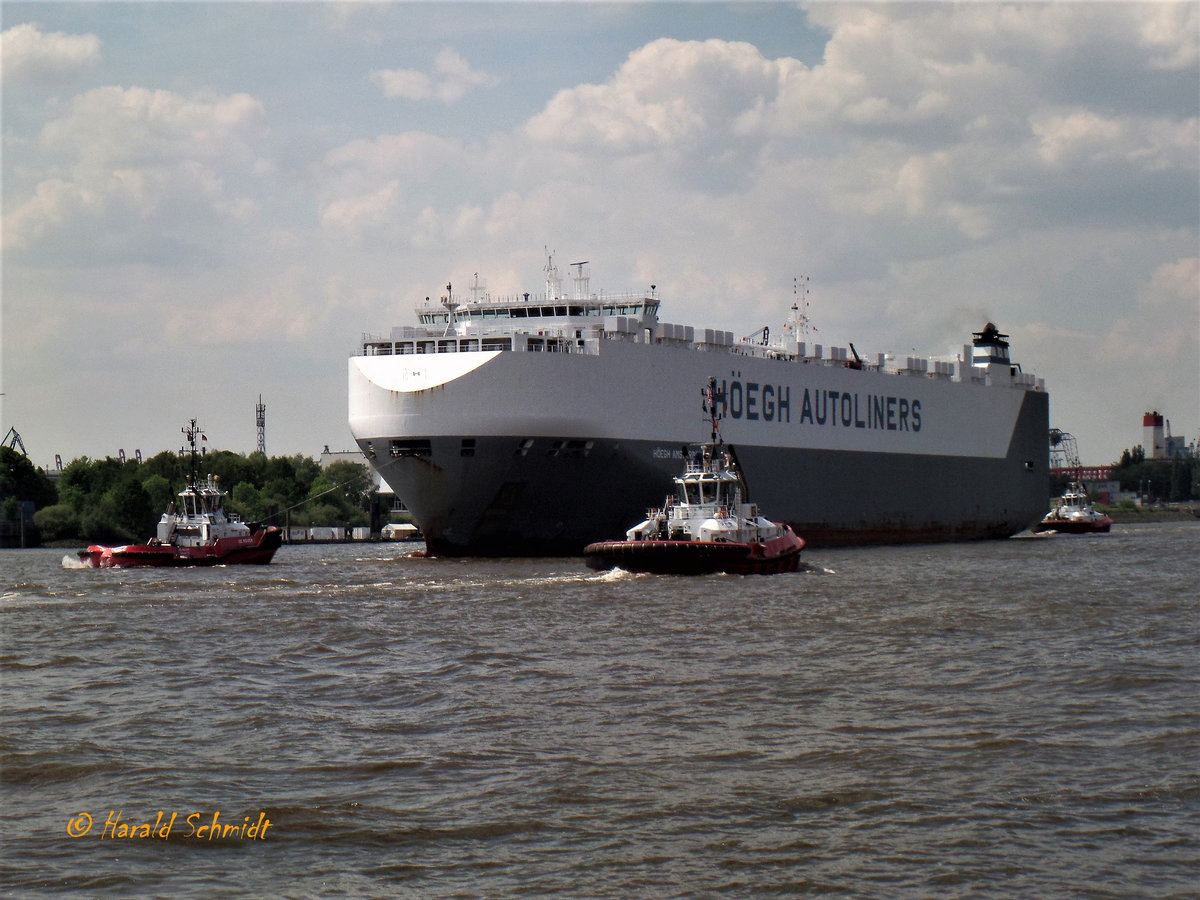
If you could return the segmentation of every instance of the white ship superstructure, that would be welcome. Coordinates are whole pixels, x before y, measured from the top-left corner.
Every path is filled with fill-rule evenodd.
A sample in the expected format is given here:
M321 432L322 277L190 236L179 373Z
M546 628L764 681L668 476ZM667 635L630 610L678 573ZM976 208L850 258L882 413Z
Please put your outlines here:
M751 490L770 491L774 514L815 545L949 539L1010 536L1041 517L1047 485L1048 398L1042 381L1011 362L1007 339L989 322L961 352L939 359L879 354L864 360L854 348L823 347L808 340L804 311L797 303L773 340L765 328L749 339L735 339L731 332L661 322L657 288L630 294L591 293L586 263L572 263L574 287L568 295L551 260L543 293L493 299L477 279L461 301L449 284L439 302L417 306L418 326L394 327L390 335L367 337L349 364L350 427L362 451L412 512L432 551L446 553L576 553L660 499L682 457L682 446L703 436L694 385L714 377L727 431Z

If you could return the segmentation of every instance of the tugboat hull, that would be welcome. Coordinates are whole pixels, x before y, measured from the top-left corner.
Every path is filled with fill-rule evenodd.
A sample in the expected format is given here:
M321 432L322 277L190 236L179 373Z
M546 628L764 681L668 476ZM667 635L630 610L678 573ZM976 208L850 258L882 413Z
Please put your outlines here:
M168 544L154 544L128 545L113 547L93 545L78 553L79 559L91 568L158 567L172 567L247 564L269 564L282 543L282 531L273 525L245 537L224 539L213 544L196 546L179 546Z
M1062 519L1046 518L1031 530L1035 533L1053 532L1073 534L1109 533L1113 522L1111 518L1104 516L1095 518L1083 519Z
M724 542L655 540L597 542L587 546L584 551L586 565L600 571L617 568L636 573L676 575L692 575L722 573L744 575L765 575L799 571L801 563L800 552L804 545L802 538L790 533L763 544L751 544Z

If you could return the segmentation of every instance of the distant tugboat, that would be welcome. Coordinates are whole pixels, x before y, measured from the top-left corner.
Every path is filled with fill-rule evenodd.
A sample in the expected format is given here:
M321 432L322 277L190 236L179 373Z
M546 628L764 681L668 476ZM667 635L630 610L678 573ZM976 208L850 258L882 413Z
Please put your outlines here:
M210 474L202 483L198 476L197 437L203 438L194 418L183 431L190 445L191 468L187 486L179 494L179 506L171 502L158 525L157 536L142 544L112 547L93 545L78 553L79 559L92 568L148 566L158 567L245 564L268 564L282 543L282 532L278 527L258 525L252 528L234 514L227 514L223 506L225 494Z
M1050 512L1031 530L1035 533L1052 532L1074 534L1108 533L1114 521L1108 516L1095 510L1088 497L1085 483L1082 479L1082 468L1075 439L1071 434L1052 427L1049 434L1052 461L1062 461L1061 471L1069 471L1072 477L1066 489Z
M1085 486L1082 482L1075 481L1070 483L1059 499L1058 504L1032 529L1035 533L1054 532L1074 534L1105 533L1110 531L1113 521L1110 517L1094 509L1088 498Z
M684 452L687 461L684 474L674 477L677 495L668 496L662 509L652 509L645 520L627 531L626 540L591 543L584 549L585 561L591 569L604 570L618 567L632 572L660 574L770 574L798 571L804 541L785 524L772 522L761 516L756 505L748 502L748 491L732 448L721 440L713 378L704 393L704 407L711 421L711 440Z

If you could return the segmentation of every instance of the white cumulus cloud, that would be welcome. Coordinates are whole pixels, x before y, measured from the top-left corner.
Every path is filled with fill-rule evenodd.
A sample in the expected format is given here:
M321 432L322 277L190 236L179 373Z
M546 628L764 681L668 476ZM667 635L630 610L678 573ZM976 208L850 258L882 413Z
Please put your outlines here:
M244 92L222 97L187 97L171 91L110 86L94 89L72 99L63 115L45 124L38 141L46 152L69 155L100 165L179 158L244 159L252 155L251 146L265 129L265 111L259 102Z
M25 23L5 30L0 36L0 56L3 80L7 83L63 81L99 61L101 57L101 40L95 35L73 35L60 32L43 32L37 23Z
M627 151L705 141L723 142L729 132L748 134L759 129L765 109L775 102L782 84L805 67L795 59L768 60L751 44L714 40L694 43L662 38L634 51L610 82L602 85L583 85L561 91L526 126L527 134L534 140L571 147L576 150Z
M425 72L413 69L386 69L376 70L371 73L371 80L381 87L386 97L416 100L426 100L435 99L447 104L459 101L473 88L483 87L496 83L495 77L474 69L462 55L450 48L445 48L436 55L432 72Z
M1196 409L1177 373L1196 372L1199 129L1196 87L1200 7L1193 3L738 4L739 27L706 40L644 39L613 6L611 20L589 19L588 44L610 55L600 75L562 51L565 30L547 30L537 5L471 6L468 28L414 24L410 5L363 4L329 42L327 21L310 37L331 63L322 91L300 91L309 70L241 65L221 74L160 59L135 87L106 86L98 72L75 96L5 90L6 108L4 221L6 296L26 296L24 324L58 303L71 323L80 309L129 307L129 321L154 321L170 298L189 298L228 316L211 338L234 345L309 335L318 354L358 329L412 323L405 303L480 273L498 295L537 288L543 247L595 261L593 285L604 290L659 284L667 320L735 330L775 323L792 298L793 276L811 275L814 318L826 343L855 340L860 350L947 350L990 318L1014 334L1014 351L1027 370L1047 375L1057 405L1083 421L1057 421L1104 456L1121 452L1117 406L1141 414L1146 385L1172 385L1173 407ZM321 365L308 385L344 404L344 391ZM406 39L391 47L378 27L396 11ZM1138 359L1138 379L1113 366L1109 350ZM428 60L413 55L447 37L462 42ZM227 33L240 57L253 57L249 35ZM1063 346L1094 346L1098 352L1063 362ZM231 84L218 95L178 88L178 84ZM674 34L671 18L651 3L659 34ZM287 21L291 5L257 6ZM471 106L493 84L485 116ZM552 51L530 65L532 40ZM102 30L106 58L120 46Z
M27 249L63 230L99 228L108 240L146 225L161 216L208 215L237 220L246 218L258 206L255 201L230 190L229 180L255 177L264 170L256 146L265 132L265 113L260 103L246 94L192 99L169 91L109 86L90 90L71 99L57 117L45 123L36 141L45 167L43 176L23 191L16 183L8 191L4 221L4 245L7 250ZM138 242L153 238L155 225Z

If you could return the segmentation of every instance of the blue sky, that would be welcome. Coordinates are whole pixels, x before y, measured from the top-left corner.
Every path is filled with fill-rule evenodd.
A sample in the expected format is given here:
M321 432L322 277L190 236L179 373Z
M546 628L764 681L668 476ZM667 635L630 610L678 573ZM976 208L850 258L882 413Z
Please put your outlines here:
M989 318L1011 334L1014 357L1048 382L1053 425L1076 435L1085 463L1107 463L1141 440L1141 413L1157 408L1191 441L1200 431L1200 94L1200 7L1194 4L379 3L3 3L3 430L16 426L36 463L176 448L179 426L195 415L217 448L254 449L254 405L261 393L268 408L267 452L312 454L351 446L346 420L346 360L363 334L413 322L411 307L450 280L464 285L477 271L495 294L540 290L544 247L592 262L592 287L616 291L659 285L665 320L748 333L783 321L797 275L810 277L813 319L827 340L872 351L951 353Z

